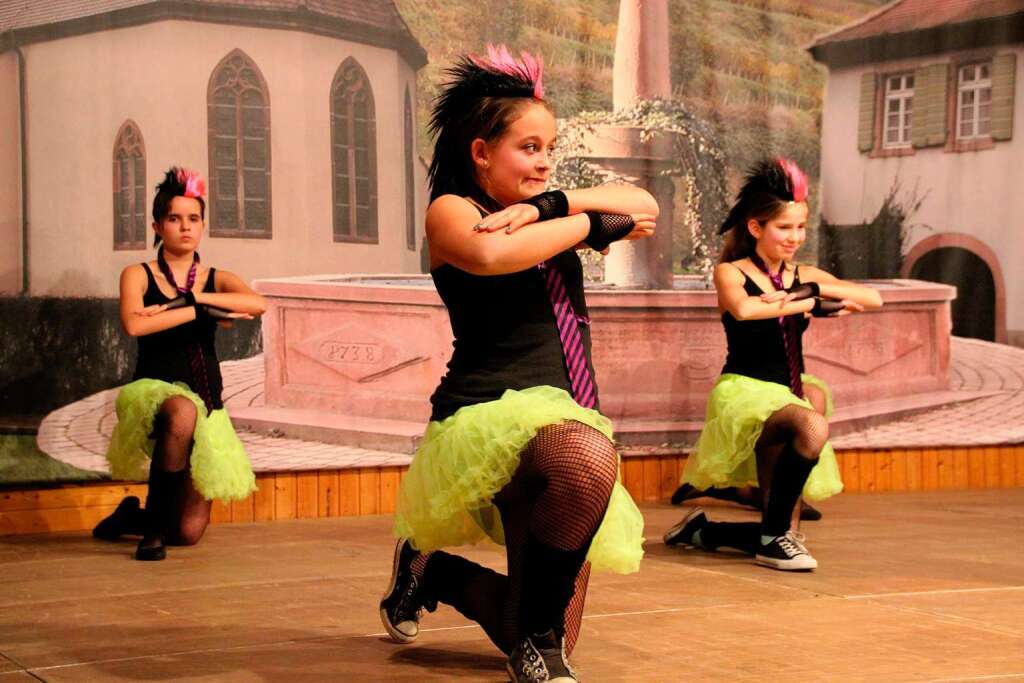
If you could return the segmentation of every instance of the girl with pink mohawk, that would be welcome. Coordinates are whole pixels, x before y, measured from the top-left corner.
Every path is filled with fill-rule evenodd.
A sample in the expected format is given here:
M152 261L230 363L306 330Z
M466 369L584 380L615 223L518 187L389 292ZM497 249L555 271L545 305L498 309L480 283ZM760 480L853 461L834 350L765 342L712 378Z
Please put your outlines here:
M726 545L754 556L758 564L782 570L812 570L818 566L790 524L801 494L816 500L836 494L843 488L834 453L827 439L831 397L823 381L804 373L801 339L811 317L834 317L883 305L877 290L838 279L816 267L794 264L793 257L805 239L808 214L806 175L794 163L782 158L760 162L751 170L719 232L727 233L721 259L713 274L728 348L724 369L709 397L704 428L686 464L682 481L698 491L718 487L759 487L765 498L761 523L710 522L700 508L696 508L663 536L667 545L683 544L711 551Z
M395 521L396 546L392 576L380 605L381 620L393 639L406 644L417 638L419 613L443 601L477 622L508 658L507 670L513 681L576 681L567 659L577 639L590 569L636 572L642 553L642 516L620 483L610 421L599 412L597 387L590 358L590 332L578 249L606 250L614 241L653 235L658 206L649 192L625 184L569 191L544 191L551 172L556 126L550 106L543 100L542 61L526 54L516 60L504 47L488 49L488 57L462 57L449 72L451 79L435 104L431 125L437 139L429 174L432 201L425 218L433 281L449 312L455 342L448 370L432 397L433 416L400 490ZM487 537L507 547L508 574L500 574L440 548L475 542Z
M222 381L214 341L218 323L228 324L235 319L251 319L265 311L265 301L233 273L200 265L198 249L205 226L205 185L197 173L174 166L158 186L153 205L155 244L160 244L155 261L125 267L120 280L120 319L125 332L138 339L138 359L133 381L118 394L116 409L118 418L106 456L114 479L148 478L148 493L144 510L135 496L124 498L113 513L94 528L93 536L110 541L125 535L143 536L134 555L139 560L163 560L166 555L165 544L192 545L198 542L209 522L212 499L243 499L256 489L251 465L225 411L221 397Z

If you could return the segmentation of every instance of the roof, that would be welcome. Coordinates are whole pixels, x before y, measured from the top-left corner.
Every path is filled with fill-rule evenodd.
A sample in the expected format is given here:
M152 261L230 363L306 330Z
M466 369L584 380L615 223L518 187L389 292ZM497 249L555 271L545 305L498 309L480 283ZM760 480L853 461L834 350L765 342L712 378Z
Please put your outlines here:
M0 0L0 38L0 50L7 49L13 44L22 44L167 19L189 19L301 30L346 38L360 42L397 48L415 69L426 64L426 52L412 34L392 0L46 0Z
M817 38L809 48L816 59L830 63L856 63L937 51L959 49L1024 40L1024 0L896 0L856 21Z

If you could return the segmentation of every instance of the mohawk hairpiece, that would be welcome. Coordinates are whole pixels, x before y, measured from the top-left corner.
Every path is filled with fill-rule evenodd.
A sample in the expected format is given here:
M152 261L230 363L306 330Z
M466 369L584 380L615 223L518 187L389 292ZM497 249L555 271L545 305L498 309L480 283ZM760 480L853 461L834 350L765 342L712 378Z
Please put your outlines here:
M486 70L502 73L533 85L532 97L543 100L544 92L542 81L543 71L543 59L532 55L524 51L520 53L521 59L516 61L504 44L497 46L487 44L487 58L472 54L468 55L468 59L477 66Z
M767 194L785 202L802 202L808 199L808 181L806 176L796 163L783 157L760 161L750 169L740 190L735 204L718 231L721 235L745 220L744 216L756 197Z
M778 157L776 161L789 181L790 197L790 201L798 202L802 202L807 199L808 189L808 183L807 178L803 171L792 161L782 157Z
M429 131L435 138L435 152L428 174L432 200L443 187L450 191L451 174L469 180L473 173L462 136L479 121L489 121L486 114L482 114L481 102L488 99L515 98L543 100L543 59L521 51L519 59L513 57L506 46L488 44L486 56L470 54L460 56L446 72L448 79L435 101L429 124ZM491 121L484 124L479 136L488 139L497 121ZM469 192L466 187L459 192Z
M184 168L175 168L175 175L176 179L183 187L182 195L186 197L201 198L204 196L206 191L204 182L197 172Z

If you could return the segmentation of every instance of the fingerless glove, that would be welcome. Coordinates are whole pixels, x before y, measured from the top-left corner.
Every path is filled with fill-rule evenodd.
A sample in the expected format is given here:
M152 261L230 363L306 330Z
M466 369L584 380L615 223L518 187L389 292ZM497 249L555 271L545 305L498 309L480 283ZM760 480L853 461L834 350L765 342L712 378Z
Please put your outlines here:
M590 221L590 230L584 242L593 249L597 251L602 251L612 243L625 237L634 229L635 223L631 215L605 213L589 211L586 214Z
M567 198L564 192L558 190L542 193L521 201L519 203L535 206L539 212L538 222L567 216L569 207Z
M826 299L817 297L814 306L811 310L812 317L832 317L836 315L845 308L845 304L841 301Z

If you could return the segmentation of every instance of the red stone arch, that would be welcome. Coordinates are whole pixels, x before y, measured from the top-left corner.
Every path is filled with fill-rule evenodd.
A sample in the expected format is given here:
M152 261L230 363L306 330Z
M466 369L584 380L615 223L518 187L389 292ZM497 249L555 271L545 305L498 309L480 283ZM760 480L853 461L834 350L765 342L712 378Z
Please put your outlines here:
M991 247L974 237L961 233L942 233L927 238L915 244L904 258L900 277L909 278L915 264L926 254L936 249L947 247L956 247L970 252L982 260L988 267L992 275L995 287L995 336L998 343L1007 344L1006 315L1006 296L1004 278L997 254Z

